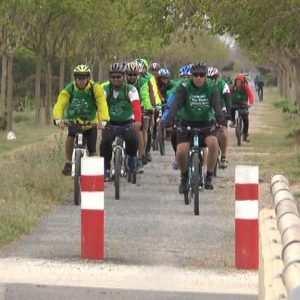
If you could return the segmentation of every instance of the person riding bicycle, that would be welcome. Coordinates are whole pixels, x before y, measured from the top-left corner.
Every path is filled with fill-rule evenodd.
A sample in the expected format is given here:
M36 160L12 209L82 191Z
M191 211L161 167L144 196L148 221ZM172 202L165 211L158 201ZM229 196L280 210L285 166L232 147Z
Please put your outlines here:
M149 64L147 60L145 59L138 59L136 60L141 66L140 78L147 80L149 87L149 94L151 102L151 103L153 107L152 115L150 116L150 110L148 110L149 115L150 117L150 121L149 126L147 133L147 139L145 145L146 145L145 149L145 153L146 161L143 160L144 165L145 164L152 161L152 157L150 153L152 141L152 135L153 123L154 116L155 118L156 111L161 109L161 99L159 95L158 89L155 77L151 72L148 72Z
M265 85L262 79L260 78L257 83L257 93L259 97L260 101L264 100L263 99L263 90Z
M168 119L170 108L175 99L175 96L178 88L183 81L192 77L191 70L192 65L188 64L181 67L179 71L179 79L175 84L171 91L169 93L167 101L166 106L163 113L163 122ZM177 132L176 128L173 128L171 132L171 137L170 135L171 140L171 144L175 154L175 159L172 163L172 167L175 171L179 168L178 164L176 160L177 137ZM166 134L168 133L167 131Z
M161 96L162 104L166 104L168 96L171 90L174 86L172 82L171 81L171 75L170 71L166 68L161 68L159 71L159 76L157 80L157 85Z
M182 82L178 88L176 93L174 102L170 108L170 112L165 124L166 128L171 127L174 122L176 114L180 109L180 126L195 128L204 128L211 127L211 130L201 134L204 143L208 148L208 152L207 171L205 179L205 189L213 189L213 172L217 160L218 148L218 143L215 128L216 120L221 128L226 125L225 117L220 104L220 95L218 90L213 81L207 79L207 65L203 62L198 62L193 64L191 70L192 78ZM181 172L181 182L179 189L179 193L185 193L188 188L188 162L187 158L192 142L193 132L177 131L177 142L176 159L179 165Z
M53 110L53 116L55 124L61 128L65 128L64 120L75 121L82 123L85 121L96 124L109 120L108 108L104 91L100 84L90 80L91 72L89 66L83 64L76 66L73 72L75 80L70 83L60 92L56 103ZM62 173L67 176L71 176L72 164L72 156L74 141L78 129L74 126L68 127L68 134L65 145L66 149L66 158L64 167ZM87 140L87 144L89 155L92 156L96 154L97 127L86 127L83 134Z
M137 132L141 125L141 111L139 95L137 89L132 85L125 82L125 71L123 65L118 63L114 63L110 66L109 77L109 82L104 83L103 86L106 95L110 118L110 120L106 127L103 129L102 138L100 145L100 156L104 157L105 177L105 181L110 181L110 171L112 155L112 144L116 135L116 134L112 127L117 126L124 129L131 125L134 130L125 130L121 133L125 142L126 152L128 156L128 167L132 172L136 172L137 160L138 141Z
M153 111L153 107L150 100L149 87L148 80L141 76L139 76L139 67L138 62L135 61L127 63L125 71L127 84L128 83L135 86L139 94L142 111L142 123L140 128L138 132L139 145L138 150L138 162L137 160L138 167L138 173L144 173L143 165L147 163L147 160L145 155L147 139L147 134L149 126L149 120L152 115Z
M226 115L230 116L231 108L231 99L230 90L228 85L221 77L220 73L218 69L214 67L209 67L208 69L208 73L207 77L213 80L216 84L219 90L221 99L221 105L222 109ZM226 127L219 131L220 135L220 143L221 155L220 168L224 168L223 169L227 168L227 163L228 163L227 159L228 141L228 134L227 121L226 123Z
M242 108L243 112L241 116L243 120L243 140L250 143L249 134L249 113L248 109L254 104L254 95L246 80L245 76L243 74L239 74L235 79L231 92L232 105L231 110L231 127L235 127L235 114L237 109Z

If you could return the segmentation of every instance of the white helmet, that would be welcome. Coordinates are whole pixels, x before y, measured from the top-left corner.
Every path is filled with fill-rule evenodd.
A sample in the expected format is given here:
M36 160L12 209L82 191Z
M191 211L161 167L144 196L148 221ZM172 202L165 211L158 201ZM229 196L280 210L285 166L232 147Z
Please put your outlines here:
M208 68L207 76L210 77L212 77L218 74L219 74L219 72L217 68L211 66L211 67Z

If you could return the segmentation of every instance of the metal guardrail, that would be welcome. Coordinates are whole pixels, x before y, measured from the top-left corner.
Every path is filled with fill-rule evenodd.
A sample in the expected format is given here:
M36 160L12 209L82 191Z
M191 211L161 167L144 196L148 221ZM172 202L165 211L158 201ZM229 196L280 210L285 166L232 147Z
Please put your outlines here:
M283 263L282 279L287 291L290 300L300 300L300 216L296 201L290 190L289 182L285 176L281 175L276 175L271 178L271 193L273 197L273 202L277 220L277 226L281 236L282 248L281 256Z

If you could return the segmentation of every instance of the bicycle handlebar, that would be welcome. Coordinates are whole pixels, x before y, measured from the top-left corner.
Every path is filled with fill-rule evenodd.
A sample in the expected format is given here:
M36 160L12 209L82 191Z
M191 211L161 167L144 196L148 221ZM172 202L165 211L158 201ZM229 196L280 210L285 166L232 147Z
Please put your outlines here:
M179 126L181 127L177 127L177 130L182 132L183 131L187 131L195 133L193 134L198 134L206 132L214 132L216 130L216 126L214 126L199 128L195 127L193 128L189 126L185 127L183 126Z

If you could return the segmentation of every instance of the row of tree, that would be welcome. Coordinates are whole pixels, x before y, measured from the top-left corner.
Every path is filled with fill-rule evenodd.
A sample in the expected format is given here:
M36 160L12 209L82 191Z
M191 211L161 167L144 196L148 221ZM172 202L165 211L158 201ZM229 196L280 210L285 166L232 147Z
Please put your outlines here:
M51 110L54 64L59 65L57 90L65 85L65 74L72 73L65 68L72 68L78 63L83 62L93 66L98 70L97 79L103 79L106 65L113 60L123 61L139 57L145 57L162 61L177 68L192 58L200 57L213 63L222 60L227 62L228 52L218 39L209 37L207 33L218 34L230 34L241 44L256 61L272 63L279 70L279 86L284 96L300 100L299 74L300 70L299 57L300 49L297 39L299 27L299 5L297 0L242 0L238 1L226 0L221 1L207 0L85 0L84 2L68 0L12 0L8 1L0 1L0 52L2 59L0 106L0 115L5 114L9 130L12 126L13 70L14 57L21 52L27 51L34 60L34 105L36 113L35 124L39 125L41 121L41 108L45 107L45 119L48 124L51 118ZM186 55L190 45L196 46L193 54ZM41 86L45 87L45 95L41 95ZM185 40L189 40L188 46L183 45Z

